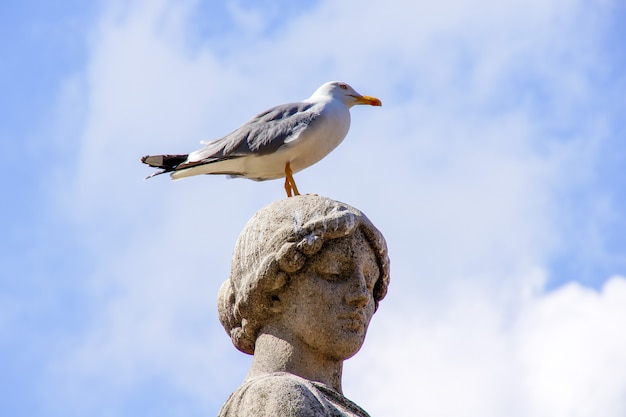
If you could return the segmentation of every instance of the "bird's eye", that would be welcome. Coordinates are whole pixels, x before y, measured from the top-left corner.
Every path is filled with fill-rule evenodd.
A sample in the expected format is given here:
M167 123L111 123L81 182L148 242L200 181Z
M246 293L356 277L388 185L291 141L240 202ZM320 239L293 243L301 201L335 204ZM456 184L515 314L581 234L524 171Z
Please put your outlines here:
M349 87L345 84L341 84L339 85L341 89L347 90L348 88Z

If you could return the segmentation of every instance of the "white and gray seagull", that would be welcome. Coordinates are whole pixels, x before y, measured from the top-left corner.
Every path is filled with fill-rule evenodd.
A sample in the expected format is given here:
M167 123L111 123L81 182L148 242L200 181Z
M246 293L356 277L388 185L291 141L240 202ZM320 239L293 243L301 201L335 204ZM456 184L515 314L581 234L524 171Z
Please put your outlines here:
M381 107L381 101L373 97L361 95L345 82L327 82L317 89L311 97L300 102L279 105L259 114L229 134L217 140L202 142L206 147L188 154L181 154L144 156L141 160L145 164L162 169L146 178L169 172L173 180L201 174L221 174L233 177L242 177L258 181L285 178L284 186L288 197L300 195L292 174L298 172L318 162L340 144L347 134L350 126L350 108L355 105L362 104Z

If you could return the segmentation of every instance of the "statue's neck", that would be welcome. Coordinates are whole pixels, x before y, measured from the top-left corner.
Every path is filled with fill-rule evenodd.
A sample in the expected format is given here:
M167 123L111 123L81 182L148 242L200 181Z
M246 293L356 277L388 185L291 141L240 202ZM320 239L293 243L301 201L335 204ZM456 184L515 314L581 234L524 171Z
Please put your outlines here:
M253 362L247 377L249 379L270 373L279 372L287 372L312 381L323 383L338 392L342 394L341 379L342 375L343 361L338 361L323 357L312 350L301 342L293 340L287 335L270 328L265 328L256 340Z

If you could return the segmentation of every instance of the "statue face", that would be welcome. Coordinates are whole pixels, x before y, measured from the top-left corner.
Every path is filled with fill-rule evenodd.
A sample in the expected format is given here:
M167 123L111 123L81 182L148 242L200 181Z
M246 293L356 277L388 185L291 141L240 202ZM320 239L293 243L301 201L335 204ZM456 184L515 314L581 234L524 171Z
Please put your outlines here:
M292 275L291 283L281 296L285 309L281 315L283 325L291 332L294 341L302 348L327 357L332 360L344 360L354 355L362 346L370 320L375 310L373 289L380 273L375 254L361 231L357 230L353 235L327 242L319 253L310 258L302 270Z

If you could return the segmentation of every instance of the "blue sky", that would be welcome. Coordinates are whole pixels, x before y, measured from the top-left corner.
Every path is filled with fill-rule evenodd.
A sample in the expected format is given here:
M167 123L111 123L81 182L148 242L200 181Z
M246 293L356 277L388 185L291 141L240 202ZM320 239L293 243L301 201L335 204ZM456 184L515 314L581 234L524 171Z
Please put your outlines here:
M150 171L138 162L143 154L193 151L200 140L220 137L270 105L308 97L322 82L340 79L383 101L383 108L353 108L351 131L343 144L322 162L296 175L300 190L340 199L364 211L387 237L392 261L391 291L373 320L363 351L345 364L344 392L374 415L422 415L515 416L544 415L623 416L626 412L626 338L622 329L626 318L626 144L625 5L616 1L553 0L402 2L309 2L304 7L287 1L156 1L122 2L4 2L0 7L0 111L0 150L4 156L0 298L0 408L9 416L47 416L216 415L225 398L243 379L251 359L235 350L216 319L216 291L228 274L231 251L239 231L256 210L284 196L281 181L258 183L207 176L172 183L163 177L142 181Z

